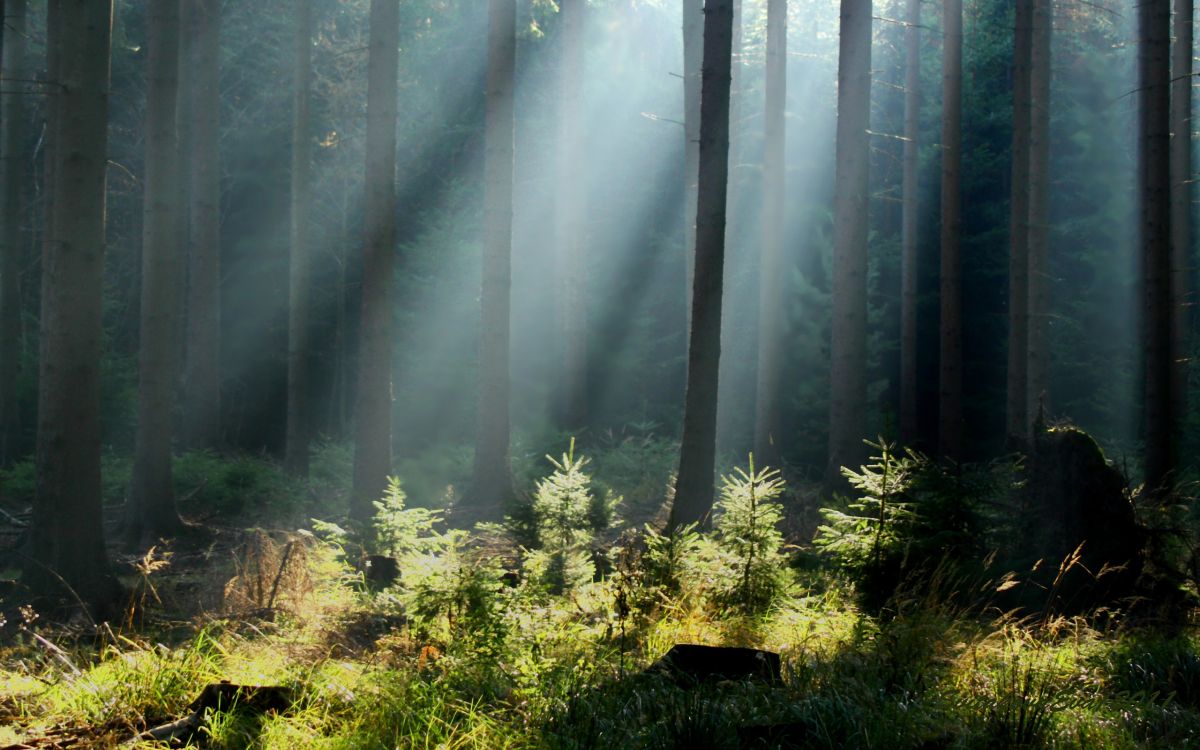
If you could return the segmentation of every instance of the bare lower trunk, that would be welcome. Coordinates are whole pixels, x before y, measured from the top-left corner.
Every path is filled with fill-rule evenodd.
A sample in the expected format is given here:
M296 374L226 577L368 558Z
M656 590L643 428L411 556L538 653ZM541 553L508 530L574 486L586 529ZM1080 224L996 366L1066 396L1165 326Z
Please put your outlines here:
M960 246L961 211L962 109L962 0L943 0L944 29L941 224L941 295L939 406L939 444L941 455L953 459L960 459L963 439L962 420L962 284Z
M1028 282L1029 296L1027 440L1032 437L1031 426L1047 408L1049 357L1048 330L1048 274L1047 267L1048 233L1050 113L1050 96L1052 13L1051 0L1034 0L1030 77L1030 124L1028 256L1029 269Z
M1006 427L1008 444L1013 448L1024 446L1032 423L1028 410L1029 284L1028 240L1029 234L1030 135L1031 121L1030 110L1033 0L1016 0L1013 63L1013 116L1009 275L1009 319Z
M35 503L32 556L26 579L43 590L78 601L97 613L113 609L118 587L110 572L103 534L100 473L101 433L100 417L101 299L103 280L107 106L112 8L110 0L50 0L48 15L48 67L62 89L49 109L54 142L53 193L56 206L71 206L71 211L53 211L43 268L37 457L37 499Z
M176 122L179 58L179 3L162 2L149 5L149 53L147 61L147 94L139 358L138 413L134 463L125 521L127 542L136 546L176 534L182 526L175 508L171 468L172 452L172 415L178 366L179 309L178 302L183 253L180 243L179 220L178 147Z
M365 233L362 278L358 381L355 406L355 451L351 517L360 522L367 522L373 514L373 502L382 496L391 470L391 417L392 293L395 252L396 188L395 184L398 65L399 0L372 0L370 11L365 207L364 211Z
M685 163L684 168L684 238L683 247L685 262L685 306L686 326L690 329L691 321L696 235L701 103L701 69L703 46L704 0L683 0L683 60Z
M771 0L768 4L766 81L765 86L762 218L762 253L760 271L759 329L754 450L761 466L778 466L780 461L779 433L780 387L784 340L783 279L784 228L786 213L786 108L787 0Z
M562 356L560 427L567 430L577 430L585 425L587 417L587 306L584 292L586 245L584 218L587 176L583 168L585 161L583 146L583 112L579 96L585 79L584 60L584 15L587 5L581 0L560 0L562 29L559 98L560 116L556 225L557 245L561 253L563 274L561 290Z
M842 486L841 467L858 465L864 456L863 440L866 436L866 317L869 162L869 111L871 80L871 45L872 3L868 0L841 0L838 85L837 161L835 179L832 336L831 341L831 386L829 440L829 461L826 473L826 483L829 488Z
M220 345L220 241L219 68L220 0L194 0L191 12L193 20L188 29L195 62L192 72L190 195L190 242L188 260L188 316L186 330L187 348L185 382L184 436L189 448L218 448L221 442Z
M1172 251L1171 288L1173 316L1171 345L1172 379L1171 383L1173 427L1177 445L1188 409L1188 372L1190 365L1190 353L1192 318L1190 313L1193 272L1191 257L1192 227L1192 116L1193 56L1193 0L1175 0L1175 45L1173 51L1171 110L1173 136L1171 142L1171 219Z
M31 77L26 58L26 0L9 0L4 4L3 57L0 75L9 91L2 99L2 119L0 123L0 219L3 223L0 229L0 467L16 458L20 448L20 425L16 388L19 376L22 345L21 307L19 277L23 258L22 195L28 173L25 150L27 106L31 89L27 82Z
M310 297L310 253L307 221L310 209L310 156L309 93L311 73L311 0L297 0L295 19L292 146L290 232L287 416L285 467L293 475L306 476L309 468L310 410L308 400L310 361L309 315Z
M917 441L917 332L919 211L920 205L919 182L920 34L921 13L920 0L907 0L906 33L906 52L903 181L901 281L901 360L899 420L901 442L912 445Z
M1138 7L1138 89L1140 96L1138 111L1140 223L1140 243L1142 247L1143 294L1144 412L1144 469L1146 486L1152 491L1166 489L1170 479L1172 452L1170 408L1170 334L1172 317L1170 306L1170 130L1169 103L1170 81L1170 0L1143 0Z
M516 0L489 0L488 62L486 99L485 192L485 238L482 264L477 436L472 485L466 504L485 517L499 518L514 495L509 464L510 426L509 403L510 378L509 363L514 146L514 97L516 46L515 38Z
M691 523L708 524L714 500L716 426L728 181L729 121L733 11L732 0L709 0L705 9L704 24L698 191L696 209L696 245L687 385L679 470L669 524L672 529Z

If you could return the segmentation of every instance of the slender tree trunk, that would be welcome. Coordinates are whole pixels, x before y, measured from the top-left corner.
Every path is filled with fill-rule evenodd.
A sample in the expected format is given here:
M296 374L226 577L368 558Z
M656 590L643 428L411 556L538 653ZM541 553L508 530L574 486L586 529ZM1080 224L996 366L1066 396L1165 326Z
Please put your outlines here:
M141 545L178 533L182 524L175 508L171 468L172 452L172 412L178 366L176 342L180 331L177 283L183 255L178 227L179 216L178 149L176 122L179 58L179 2L156 2L148 6L149 52L147 62L147 92L139 361L138 414L134 463L126 519L126 540L132 545Z
M1170 376L1171 371L1170 244L1170 5L1169 0L1143 0L1138 6L1138 89L1141 98L1138 109L1140 228L1143 269L1144 437L1144 469L1146 486L1155 493L1169 486L1172 463Z
M355 405L355 451L351 517L365 523L374 514L373 502L382 497L391 469L391 365L393 332L392 294L395 253L397 91L398 87L399 0L371 0L370 15L366 151L365 232L362 278L358 381Z
M219 64L220 0L193 0L189 32L195 63L192 69L190 195L190 240L188 267L184 431L186 445L196 448L216 448L221 443L221 375L220 360L221 338L220 254Z
M785 119L787 80L787 0L769 0L767 7L767 34L762 191L762 251L760 274L759 330L754 449L759 465L780 465L779 398L784 341L783 284L783 265L786 188L786 123Z
M1009 323L1006 426L1008 442L1011 448L1023 447L1031 428L1031 420L1028 410L1029 296L1029 243L1031 104L1031 75L1033 0L1016 0L1015 13L1013 73L1013 116L1009 280Z
M509 459L510 431L509 402L510 382L509 359L512 230L513 212L515 42L516 0L488 0L488 58L485 125L485 233L481 293L481 319L478 373L478 420L472 488L465 504L486 517L499 518L513 496Z
M586 175L583 169L585 161L583 149L583 113L580 94L585 78L584 56L586 3L582 0L560 0L562 31L560 44L558 184L556 222L557 245L561 252L563 273L561 295L562 346L563 350L561 385L560 427L568 431L583 428L587 419L587 305L584 293L586 242L584 219L586 200Z
M22 193L28 178L26 147L27 133L27 107L32 91L27 82L31 77L26 57L27 0L9 0L4 4L3 53L0 75L8 92L0 99L3 105L0 130L0 219L3 223L0 229L0 467L16 459L20 448L20 426L16 387L19 375L22 346L21 307L19 277L23 258Z
M54 140L53 186L56 206L71 206L70 211L54 211L43 266L37 453L37 499L34 512L32 560L27 572L29 581L43 590L78 601L100 615L115 609L118 586L110 571L102 524L100 457L101 453L100 396L101 323L103 275L108 92L112 7L111 0L50 0L48 15L48 66L59 86L49 111Z
M1172 252L1171 287L1173 316L1171 345L1172 373L1171 393L1172 397L1173 431L1176 436L1176 450L1188 409L1188 371L1190 366L1191 322L1191 292L1193 273L1191 257L1192 227L1192 139L1193 29L1194 12L1192 0L1175 0L1175 43L1173 51L1171 110L1172 128L1171 155L1172 173L1171 216Z
M195 48L191 31L196 23L196 4L188 0L180 0L179 79L176 106L178 183L179 195L177 204L179 208L177 226L180 245L186 256L179 268L180 278L176 281L180 294L176 297L181 330L176 342L177 358L181 368L178 399L185 410L187 405L186 378L188 356L187 347L187 267L191 251L191 216L193 131L192 127L196 61ZM187 447L186 418L179 421L181 446Z
M862 441L866 431L866 318L869 163L869 111L871 80L871 44L872 4L870 0L842 0L840 21L834 222L833 293L829 454L826 483L830 487L842 486L841 467L859 465L864 454Z
M691 523L708 524L714 500L716 426L728 178L730 90L733 12L732 0L707 0L704 19L699 171L696 211L696 246L687 383L680 463L669 524L672 529Z
M901 442L910 445L916 443L918 435L917 409L918 253L920 196L919 191L920 41L921 8L919 0L906 0L906 54L902 218L901 289L901 360L899 421Z
M309 310L310 302L310 252L307 221L311 204L310 173L311 169L309 107L310 98L312 13L311 0L297 0L295 13L296 31L294 42L293 103L290 233L287 418L285 466L291 474L306 477L309 466L310 418L308 391L310 364Z
M941 454L953 460L961 457L963 435L962 424L962 283L960 245L961 214L962 112L962 0L943 0L944 45L943 50L943 102L941 200L941 295L939 410L939 445Z
M691 321L697 223L696 211L698 187L702 77L701 68L703 49L704 0L683 0L683 61L685 157L684 174L684 208L685 308L686 326L690 331Z
M1028 292L1029 296L1028 341L1029 350L1028 371L1027 439L1032 437L1031 428L1044 412L1048 393L1049 350L1048 345L1048 274L1047 270L1049 181L1050 97L1052 16L1052 0L1034 0L1030 74L1030 126L1028 256Z

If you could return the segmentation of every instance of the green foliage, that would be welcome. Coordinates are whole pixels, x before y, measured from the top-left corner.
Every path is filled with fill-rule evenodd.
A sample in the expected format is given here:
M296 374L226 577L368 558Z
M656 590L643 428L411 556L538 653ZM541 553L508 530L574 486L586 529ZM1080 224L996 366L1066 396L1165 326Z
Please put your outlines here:
M372 521L374 538L370 546L372 552L397 558L403 564L415 558L435 554L447 548L447 540L435 530L435 524L439 522L441 516L440 512L422 508L407 508L405 504L406 496L397 477L388 477L388 486L383 497L373 503L376 511Z
M946 468L910 449L900 451L883 439L867 444L879 453L858 471L842 469L859 498L847 504L846 509L821 508L825 524L819 527L813 543L851 576L868 608L879 609L906 580L928 580L945 561L965 565L978 560L983 526L978 506L987 498L979 493L994 480L994 466L978 471L961 467Z
M721 602L747 615L763 614L785 593L791 581L786 558L782 551L784 538L778 528L783 512L778 501L785 489L779 471L766 468L757 471L751 454L748 472L738 468L735 474L723 476L720 498L715 507L714 530L717 542L731 557L734 567L730 581L717 597Z
M301 483L287 476L277 464L260 458L243 455L226 457L207 450L194 450L177 457L173 463L173 478L181 512L206 518L215 515L225 518L235 517L241 514L253 514L257 517L274 514L284 515L303 512L309 501L308 494Z
M454 530L436 540L442 551L439 555L426 557L423 564L410 567L412 582L408 584L410 611L421 629L429 635L434 635L453 645L459 654L495 659L500 655L509 628L504 616L505 606L511 598L504 593L503 577L506 572L498 559L471 543L467 532Z
M591 479L584 471L588 459L575 456L575 442L572 438L567 452L559 460L546 456L556 470L537 483L532 504L532 511L540 548L528 553L525 566L528 579L554 593L574 588L591 581L595 574L590 545L596 532L610 525L619 498L593 492Z

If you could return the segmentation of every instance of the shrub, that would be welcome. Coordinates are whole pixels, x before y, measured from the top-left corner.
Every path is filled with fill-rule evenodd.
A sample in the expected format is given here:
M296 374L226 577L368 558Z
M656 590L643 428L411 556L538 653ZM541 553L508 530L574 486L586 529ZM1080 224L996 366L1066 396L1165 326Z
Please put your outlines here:
M766 469L756 470L751 454L748 472L738 468L735 474L722 477L721 497L715 508L714 530L718 545L729 554L734 567L718 597L722 603L748 615L761 614L767 611L787 589L791 581L783 549L783 537L777 527L783 516L778 500L784 490L784 484L777 470Z

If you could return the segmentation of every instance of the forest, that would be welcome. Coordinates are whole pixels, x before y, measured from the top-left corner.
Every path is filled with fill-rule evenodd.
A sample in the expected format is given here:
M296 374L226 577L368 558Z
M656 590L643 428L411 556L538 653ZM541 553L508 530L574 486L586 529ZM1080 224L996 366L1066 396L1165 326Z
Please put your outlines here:
M1192 0L0 0L0 749L177 748L324 750L878 748L887 750L1200 747L1200 500L1200 379L1194 135L1195 39Z

